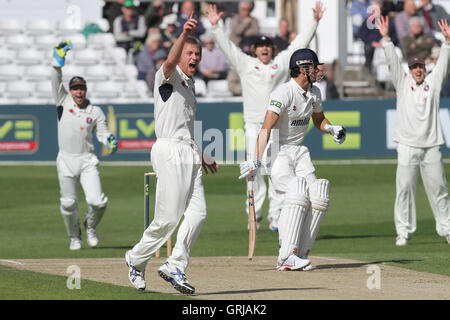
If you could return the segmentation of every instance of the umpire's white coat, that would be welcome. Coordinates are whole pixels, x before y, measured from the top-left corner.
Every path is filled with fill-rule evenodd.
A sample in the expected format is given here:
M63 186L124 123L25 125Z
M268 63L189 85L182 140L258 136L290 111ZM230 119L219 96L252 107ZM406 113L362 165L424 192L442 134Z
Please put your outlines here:
M422 84L417 85L410 73L404 72L392 42L383 38L382 42L392 77L392 81L397 93L397 106L396 125L394 135L394 141L398 142L398 162L396 184L395 222L397 234L407 239L416 229L416 219L415 196L417 178L419 167L432 210L435 217L437 233L442 236L447 236L450 232L450 204L440 148L444 141L438 115L441 89L448 75L449 70L450 44L443 43L438 61L431 73L427 76Z

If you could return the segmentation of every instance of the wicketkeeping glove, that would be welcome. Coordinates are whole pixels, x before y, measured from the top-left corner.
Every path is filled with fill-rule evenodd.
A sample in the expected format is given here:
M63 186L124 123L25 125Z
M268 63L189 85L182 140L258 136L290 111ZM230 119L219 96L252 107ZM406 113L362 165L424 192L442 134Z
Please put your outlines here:
M326 124L324 127L333 137L334 142L338 144L342 144L345 141L346 137L346 128L338 125L332 125Z
M240 174L239 179L254 177L257 173L261 165L261 161L257 158L253 159L251 159L241 163L240 166Z
M118 141L114 135L112 134L110 134L107 139L107 141L106 145L111 154L117 151L118 145Z
M65 63L65 57L68 51L72 49L74 47L73 46L70 40L64 40L56 46L54 47L53 52L53 56L58 64L59 64L59 66L63 67Z

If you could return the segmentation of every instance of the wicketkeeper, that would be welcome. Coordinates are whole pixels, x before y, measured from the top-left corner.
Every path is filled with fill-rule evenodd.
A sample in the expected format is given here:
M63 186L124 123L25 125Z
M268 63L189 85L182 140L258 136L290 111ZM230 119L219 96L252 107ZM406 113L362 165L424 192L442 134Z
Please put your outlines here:
M394 212L395 225L397 234L396 245L405 246L416 229L416 211L415 202L418 173L420 171L424 185L436 223L436 232L450 243L450 201L440 147L444 142L439 116L440 92L448 76L450 65L450 29L446 20L442 19L438 24L446 42L442 44L438 61L433 70L427 75L424 61L416 57L412 57L408 62L409 73L404 71L388 34L389 22L388 17L380 17L379 30L383 38L381 42L383 46L389 66L393 84L397 94L397 111L394 141L398 143L397 151L398 155L398 160L396 176L396 196Z
M302 144L307 132L308 127L311 117L315 126L322 132L330 133L336 143L340 144L344 142L346 135L346 130L342 126L332 125L325 117L323 111L320 90L312 84L316 81L317 67L320 63L315 52L309 49L301 49L294 52L290 59L289 65L291 80L277 87L270 95L270 101L261 131L259 133L255 151L255 157L240 164L241 178L254 177L260 169L262 157L273 129L278 131L280 149L276 158L273 162L270 178L276 189L282 196L282 207L279 222L279 240L280 246L277 264L277 270L310 270L310 262L307 258L316 238L323 218L329 207L329 181L325 179L317 179L308 148Z
M57 107L58 131L58 141L59 151L56 162L60 189L60 209L70 241L70 250L77 250L81 248L81 232L78 214L78 180L81 184L88 206L84 226L86 230L88 246L96 247L98 243L98 237L96 228L103 216L106 209L108 198L103 194L98 168L99 161L94 153L93 136L94 129L98 140L104 144L112 154L117 150L118 141L108 129L105 116L100 107L91 105L90 101L86 98L87 87L86 82L81 76L74 76L69 83L69 94L62 83L62 68L65 63L66 53L73 48L71 40L64 40L53 49L52 72L52 86L53 96Z

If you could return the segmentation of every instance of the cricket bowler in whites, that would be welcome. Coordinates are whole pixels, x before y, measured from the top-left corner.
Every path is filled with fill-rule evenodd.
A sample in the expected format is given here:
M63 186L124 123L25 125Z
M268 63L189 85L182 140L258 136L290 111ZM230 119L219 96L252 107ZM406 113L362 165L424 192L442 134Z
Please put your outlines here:
M308 148L302 144L307 132L308 127L311 117L315 126L322 132L330 133L336 143L340 144L344 142L346 135L346 130L342 126L332 125L325 117L323 111L320 90L312 84L316 81L317 67L320 63L315 52L309 49L301 49L294 52L290 59L289 65L291 80L277 87L270 95L270 101L261 131L259 133L255 151L255 157L240 164L240 179L254 176L260 168L263 154L269 140L272 130L278 130L280 151L273 161L270 177L276 189L282 196L282 207L279 222L279 240L280 246L277 264L277 270L311 270L310 262L307 258L317 235L323 218L329 206L329 181L325 179L317 179Z
M287 81L289 77L289 60L294 51L308 46L315 33L319 22L323 15L324 10L321 2L317 0L313 13L314 18L305 30L294 39L287 49L274 56L275 48L271 39L265 36L260 37L251 45L252 56L246 54L226 36L221 19L223 12L218 13L216 5L210 5L206 14L212 26L212 33L218 46L220 47L230 64L238 73L241 81L243 101L243 109L245 128L247 159L253 159L257 137L263 123L270 94L277 86ZM266 194L266 187L264 175L258 171L253 183L257 228L262 218L261 211ZM281 210L281 202L269 178L269 212L267 218L270 222L269 228L274 231L278 230L278 221ZM246 201L246 211L248 215L248 201ZM271 157L266 157L267 161L271 161ZM273 153L267 150L268 155Z
M58 142L59 150L56 162L60 189L60 209L70 240L70 250L77 250L81 248L81 232L78 214L78 179L83 189L88 207L84 224L86 230L87 242L90 247L97 247L98 239L96 228L105 213L108 199L103 193L98 169L99 160L94 153L93 136L94 129L98 140L104 144L112 154L117 150L118 141L108 129L104 112L97 106L93 106L86 97L87 88L86 81L80 76L73 77L69 83L69 94L62 83L62 68L65 63L65 56L72 47L70 40L65 40L53 49L52 70L52 86L53 96L57 107L58 129Z
M412 57L408 61L409 72L405 72L401 66L401 62L395 53L394 46L388 35L389 19L381 16L378 25L379 31L383 38L381 42L388 62L393 84L397 94L396 111L396 122L393 140L398 143L397 149L396 196L394 212L394 218L397 235L396 246L405 246L416 229L416 209L415 205L417 178L420 171L423 182L436 223L436 232L450 243L450 204L446 179L440 147L444 142L439 116L440 93L443 85L448 77L450 52L450 29L446 20L442 19L438 23L446 42L442 44L438 61L432 71L427 75L424 61L416 57Z
M130 281L138 290L146 289L145 270L148 260L170 237L184 215L177 234L177 241L170 257L158 270L158 274L165 280L172 284L175 289L184 294L193 294L196 290L188 281L185 274L191 251L199 235L207 214L205 196L202 181L202 166L207 174L209 169L214 174L219 167L210 157L207 161L194 141L194 127L196 104L193 78L201 59L201 44L199 40L190 36L198 24L192 13L183 27L183 31L172 47L166 60L155 76L154 95L155 132L157 139L151 150L151 158L152 166L157 176L156 194L154 218L149 227L145 230L141 239L132 249L126 252L126 263L129 268L128 275Z

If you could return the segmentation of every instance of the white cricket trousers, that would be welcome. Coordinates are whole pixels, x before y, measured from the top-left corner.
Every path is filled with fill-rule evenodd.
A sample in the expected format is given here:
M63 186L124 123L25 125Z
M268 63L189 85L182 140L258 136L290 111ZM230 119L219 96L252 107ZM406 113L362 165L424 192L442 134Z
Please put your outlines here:
M99 161L95 154L90 153L82 154L70 154L60 151L58 154L56 163L59 183L60 187L60 207L69 237L80 237L80 233L78 217L78 179L84 192L86 201L89 207L86 215L86 219L90 227L95 228L105 211L108 199L103 193L98 168Z
M264 175L258 172L254 179L253 186L254 198L255 212L259 222L262 218L261 210L266 196L267 188ZM255 158L255 149L258 135L262 127L262 123L247 123L245 125L247 159ZM269 191L268 189L269 202L268 219L278 219L281 209L282 202L279 195L278 196L269 178ZM248 206L248 202L246 199L246 212L249 213Z
M141 239L129 253L131 263L137 268L143 270L151 256L170 238L184 214L184 218L177 233L177 240L171 255L166 261L177 266L184 272L187 268L191 251L199 235L207 214L206 203L202 178L201 154L194 142L183 140L158 138L152 148L151 155L152 166L157 176L154 219L145 231Z
M439 146L428 148L418 148L412 147L399 143L397 147L398 157L398 162L396 176L396 196L394 214L397 235L408 238L416 231L416 188L419 169L421 176L436 223L436 230L439 235L444 237L450 234L450 206L446 178L442 160L442 155Z

